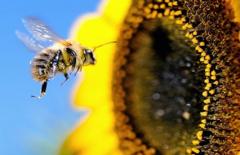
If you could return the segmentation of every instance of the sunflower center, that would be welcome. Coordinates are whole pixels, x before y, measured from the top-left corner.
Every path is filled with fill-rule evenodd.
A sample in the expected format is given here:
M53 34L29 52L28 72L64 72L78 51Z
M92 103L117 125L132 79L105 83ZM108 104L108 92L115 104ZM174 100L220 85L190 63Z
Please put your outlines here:
M187 44L182 36L181 32L176 25L167 20L159 21L160 20L144 23L139 27L139 30L132 39L130 47L132 52L128 57L128 66L125 90L129 95L126 99L127 107L127 112L134 128L137 134L149 144L161 150L161 153L167 154L180 153L185 154L186 150L186 146L191 146L191 141L200 121L200 112L202 108L201 99L201 93L203 89L202 78L204 74L204 67L198 62L199 58L192 47Z

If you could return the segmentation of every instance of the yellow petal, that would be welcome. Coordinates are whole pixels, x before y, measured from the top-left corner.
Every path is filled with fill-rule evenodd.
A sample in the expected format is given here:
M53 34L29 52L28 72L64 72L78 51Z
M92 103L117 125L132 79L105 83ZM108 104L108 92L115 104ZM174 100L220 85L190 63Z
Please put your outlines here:
M109 45L97 49L95 54L97 61L96 65L83 68L82 80L76 87L73 96L74 107L85 107L90 109L90 113L71 135L69 136L61 150L61 154L75 154L73 153L88 155L121 155L121 154L118 148L118 141L116 133L114 131L114 119L112 107L111 90L112 67L115 44ZM116 1L106 1L102 6L103 10L102 13L91 14L80 18L76 23L73 29L71 38L77 41L86 47L93 47L106 42L118 40L117 39L119 31L119 26L122 22L130 5L130 0L124 0L116 6Z
M80 106L78 105L85 106L92 108L98 108L102 106L105 106L106 102L109 102L111 82L112 61L114 53L114 49L115 45L114 44L110 44L96 50L95 54L97 59L96 65L92 66L83 67L83 80L81 84L81 87L77 86L74 96L74 101L75 105ZM88 47L92 47L109 41L113 41L117 39L117 33L116 29L107 23L101 16L97 15L91 15L84 18L85 20L83 21L76 27L74 39L81 43L84 46Z
M132 2L131 0L123 0L119 1L115 0L106 0L101 6L100 10L102 14L102 15L106 20L114 25L118 25L121 24L125 17L128 12L130 6Z

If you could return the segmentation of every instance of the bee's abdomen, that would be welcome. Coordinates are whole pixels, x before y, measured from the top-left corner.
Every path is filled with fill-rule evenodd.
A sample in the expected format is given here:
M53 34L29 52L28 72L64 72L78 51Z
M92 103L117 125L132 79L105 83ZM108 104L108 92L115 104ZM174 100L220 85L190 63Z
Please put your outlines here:
M52 77L53 71L51 66L51 62L56 52L55 51L50 49L47 49L41 52L37 55L34 58L31 63L32 67L32 75L35 80L39 81L43 81L47 80Z

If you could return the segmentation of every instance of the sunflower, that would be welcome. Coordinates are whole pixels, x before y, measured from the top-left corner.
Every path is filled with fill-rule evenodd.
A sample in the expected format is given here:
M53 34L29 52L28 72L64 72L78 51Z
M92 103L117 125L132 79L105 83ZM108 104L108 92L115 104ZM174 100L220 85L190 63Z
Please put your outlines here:
M73 133L68 137L63 146L60 154L107 155L144 155L163 154L167 155L178 154L235 154L240 153L240 66L240 59L239 54L240 50L239 35L240 26L239 5L239 1L209 0L126 0L120 1L107 0L102 5L98 13L82 17L75 26L72 37L84 45L90 47L106 42L117 40L117 44L105 46L96 51L97 62L96 66L86 67L83 72L83 80L77 84L73 97L75 107L88 107L89 115L81 122Z

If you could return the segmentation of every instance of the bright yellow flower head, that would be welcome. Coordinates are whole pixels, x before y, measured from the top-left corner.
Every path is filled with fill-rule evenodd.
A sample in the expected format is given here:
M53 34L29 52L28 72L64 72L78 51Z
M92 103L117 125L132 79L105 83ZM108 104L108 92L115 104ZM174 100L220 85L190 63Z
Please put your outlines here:
M222 53L218 51L218 46L215 46L215 39L205 35L212 34L206 27L200 30L194 27L199 17L193 18L189 23L185 13L181 10L183 6L195 15L194 9L185 7L192 4L190 0L185 2L190 4L182 5L182 1L172 0L159 0L153 1L135 0L105 0L101 5L97 13L87 15L80 18L76 23L73 29L71 38L81 43L81 45L88 47L94 47L103 43L111 41L121 41L116 44L110 44L97 49L95 53L97 62L96 65L83 68L82 80L77 84L73 94L73 101L76 108L85 108L89 110L88 114L81 122L71 134L65 142L60 153L64 155L130 155L137 154L150 155L155 154L156 150L164 154L172 154L199 153L209 146L206 144L205 148L201 146L209 136L209 131L217 135L222 134L218 129L223 127L222 123L216 125L209 120L216 117L225 118L229 118L228 128L239 128L240 123L235 118L238 113L229 108L227 104L223 104L218 107L230 112L231 116L225 117L226 116L213 115L211 110L219 104L218 100L220 100L226 96L231 96L231 103L228 99L230 106L234 101L234 105L239 106L239 102L238 98L234 98L235 93L228 90L237 90L239 85L231 84L234 80L224 65L225 62L220 62L223 56L216 57ZM191 61L188 65L197 64L199 68L192 68L197 70L195 74L198 79L196 86L199 93L194 104L189 106L196 106L195 112L199 112L197 116L192 116L193 112L189 111L180 111L182 105L186 101L178 98L181 107L174 107L180 114L179 124L175 123L162 121L161 118L171 108L161 107L162 109L153 104L156 108L151 109L151 105L145 104L161 98L161 94L157 93L150 94L153 88L149 85L155 85L168 89L168 86L161 85L151 70L144 69L141 65L147 65L149 68L154 69L162 64L170 68L173 63L168 64L162 61L155 60L155 55L149 54L156 52L155 54L162 51L153 43L156 39L162 48L171 43L167 43L163 41L177 38L175 43L179 53L184 50L184 54L190 51L198 56L197 63ZM223 142L214 137L212 141L208 141L209 145L222 142L222 147L229 146L228 141L230 138L231 151L236 152L239 150L240 139L223 135L229 139ZM237 0L229 0L235 11L235 21L240 21L240 2ZM164 94L168 97L173 98L179 94L171 96L171 92L178 93L177 88L181 88L181 91L189 91L183 87L178 87L179 82L173 81L177 83L170 92ZM136 119L133 126L129 125L129 119L125 111L126 107L129 108L127 112L132 112L131 118ZM214 24L210 18L212 14L207 13L208 17L200 19L204 21L203 24ZM193 118L193 122L185 132L185 125L180 121L191 121ZM118 71L116 70L124 66L127 60L129 64L127 71ZM177 50L169 51L175 56L169 58L178 59L179 54L174 55ZM196 93L188 92L185 98L191 98ZM122 82L121 80L125 80L126 85L112 88ZM163 38L166 37L162 30L169 31L169 38ZM144 136L143 141L137 132L142 132ZM142 128L135 133L134 129L139 127L139 123ZM131 95L123 91L123 87L131 93ZM193 7L203 9L196 3ZM181 80L193 80L188 78L188 73L185 73L187 78ZM202 8L206 7L208 12L208 5L204 4ZM229 35L224 33L224 37L228 39ZM124 102L131 103L131 106L126 105ZM154 119L148 116L153 113ZM114 59L117 55L119 56L119 60ZM148 101L149 93L152 100ZM168 105L174 100L169 99ZM157 70L161 73L164 68ZM235 29L231 35L235 36ZM237 59L232 61L237 64ZM170 142L165 145L165 140ZM139 23L143 23L139 29ZM153 36L161 32L159 36ZM219 71L219 67L225 69ZM124 78L128 74L130 78ZM128 55L131 59L126 60ZM123 34L120 30L125 30ZM213 51L212 53L208 51L209 49ZM230 65L231 69L236 69ZM151 81L152 83L148 83L145 81ZM116 112L116 107L120 109ZM197 125L192 128L192 124ZM240 132L236 129L236 134ZM165 134L168 130L170 134ZM142 33L141 28L145 30ZM212 60L213 56L217 58ZM130 54L130 52L138 54Z

